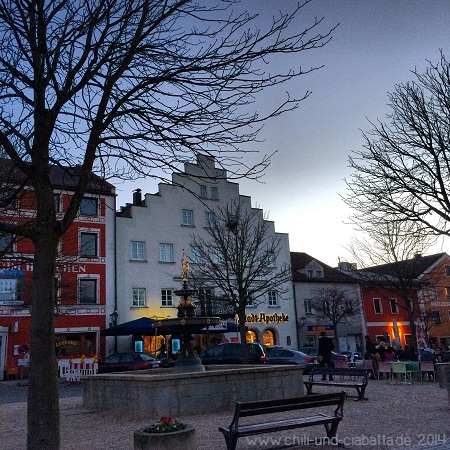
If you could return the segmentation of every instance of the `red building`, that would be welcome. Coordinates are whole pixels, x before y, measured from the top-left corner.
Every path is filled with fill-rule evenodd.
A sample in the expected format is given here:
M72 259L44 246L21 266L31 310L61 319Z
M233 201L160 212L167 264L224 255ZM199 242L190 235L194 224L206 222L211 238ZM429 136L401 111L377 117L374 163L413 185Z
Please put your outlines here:
M81 205L79 213L68 231L60 242L55 279L55 356L61 357L103 355L105 343L99 332L106 327L110 315L114 307L115 289L114 275L115 259L114 221L115 209L115 190L113 186L93 174L90 184ZM30 327L31 284L33 269L33 245L30 240L12 237L5 233L0 233L0 251L5 250L13 238L13 247L0 261L0 378L3 373L10 374L26 369ZM56 210L62 215L71 200L71 181L76 183L76 169L55 168L51 173ZM0 209L0 220L21 222L35 215L35 203L32 190L27 192L5 208Z

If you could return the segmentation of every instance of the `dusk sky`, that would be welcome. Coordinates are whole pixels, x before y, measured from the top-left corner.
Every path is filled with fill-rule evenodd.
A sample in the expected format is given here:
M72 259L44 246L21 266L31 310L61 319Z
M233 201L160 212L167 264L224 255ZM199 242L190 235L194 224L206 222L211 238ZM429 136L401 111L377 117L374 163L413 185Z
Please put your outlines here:
M246 180L239 181L241 194L251 196L253 205L257 205L268 213L278 232L289 233L291 251L306 252L330 266L336 266L339 258L346 260L351 259L344 248L353 233L352 226L346 224L350 212L340 197L346 193L345 178L349 178L348 157L352 150L361 150L363 142L361 129L367 131L371 128L368 120L383 120L389 111L387 93L394 91L394 85L415 79L411 71L416 68L422 73L428 66L427 60L438 63L441 48L449 59L450 27L450 0L314 0L303 8L300 22L307 26L316 17L324 17L323 31L339 23L331 41L326 47L290 58L289 62L294 68L323 64L324 68L296 79L291 85L281 87L279 94L287 90L298 96L310 89L312 93L297 110L274 120L266 125L260 137L266 140L253 146L262 155L278 151L264 178L264 184ZM140 186L145 194L157 192L157 184L139 182L117 185L118 207L131 199L131 191ZM264 16L297 2L288 0L244 0L257 6ZM247 155L246 161L257 161L257 156ZM274 100L268 94L263 100L269 104ZM435 251L447 251L445 247L438 246Z

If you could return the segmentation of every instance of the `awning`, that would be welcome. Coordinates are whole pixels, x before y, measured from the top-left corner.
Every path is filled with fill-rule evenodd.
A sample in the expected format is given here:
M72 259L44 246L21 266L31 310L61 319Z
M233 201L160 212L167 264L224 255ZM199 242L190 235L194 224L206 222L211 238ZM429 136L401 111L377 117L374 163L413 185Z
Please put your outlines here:
M100 331L101 336L120 336L137 335L154 336L155 334L164 335L172 334L173 330L169 330L164 327L153 328L153 324L158 322L149 318L143 317L142 318L120 324L116 326ZM209 327L208 332L205 327L200 333L202 334L209 333L216 333L238 332L238 326L237 324L225 321L221 321L221 323L215 327Z
M142 317L142 318L123 323L118 325L101 331L101 336L125 336L134 334L139 335L155 335L155 330L153 327L155 320L146 317Z

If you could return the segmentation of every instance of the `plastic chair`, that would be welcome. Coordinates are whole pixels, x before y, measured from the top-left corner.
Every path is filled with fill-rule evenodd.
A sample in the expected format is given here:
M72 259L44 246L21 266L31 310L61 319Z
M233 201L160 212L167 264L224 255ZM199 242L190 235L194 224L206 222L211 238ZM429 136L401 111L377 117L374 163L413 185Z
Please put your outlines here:
M393 362L391 363L392 369L392 378L393 380L396 375L398 375L398 379L397 384L412 384L411 373L412 372L408 372L406 366L406 362ZM409 383L408 380L408 376L409 378Z
M364 368L365 368L371 371L373 375L374 379L378 379L378 375L376 373L374 369L373 362L372 360L364 360Z
M334 363L334 367L337 368L350 368L348 360L335 360Z
M379 362L378 369L379 375L382 374L386 375L386 380L389 381L391 380L391 366L389 362Z
M415 379L420 381L421 379L421 370L419 365L419 361L410 361L406 363L406 370L411 373L411 377L412 381ZM416 377L414 376L417 375Z
M424 372L429 375L432 371L433 381L437 380L436 379L436 375L434 363L433 361L420 361L420 368L422 381L423 381L424 373Z

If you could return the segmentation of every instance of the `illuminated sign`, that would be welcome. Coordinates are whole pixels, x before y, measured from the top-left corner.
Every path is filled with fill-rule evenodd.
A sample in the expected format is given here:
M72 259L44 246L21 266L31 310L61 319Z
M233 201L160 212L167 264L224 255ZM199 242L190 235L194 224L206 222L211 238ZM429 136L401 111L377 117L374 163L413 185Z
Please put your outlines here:
M271 314L260 313L256 314L251 314L246 316L246 323L263 323L267 324L271 323L274 324L278 324L288 322L289 317L283 313L277 313Z
M335 330L335 326L333 325L311 325L313 326L308 326L308 331L316 332L329 331L333 331Z

